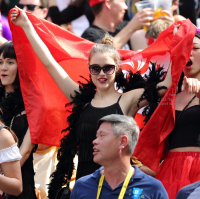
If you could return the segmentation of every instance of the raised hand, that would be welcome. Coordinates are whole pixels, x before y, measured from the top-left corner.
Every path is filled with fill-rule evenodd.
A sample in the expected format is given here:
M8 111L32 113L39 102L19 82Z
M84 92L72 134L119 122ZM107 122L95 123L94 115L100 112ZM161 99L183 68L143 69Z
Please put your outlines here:
M166 20L171 22L174 23L174 21L175 21L173 16L172 16L171 12L170 12L166 10L163 10L161 11L164 15L158 17L158 19Z
M135 30L141 29L141 28L145 26L149 26L151 22L152 22L154 18L154 14L151 8L146 8L144 9L140 12L136 14L135 15L130 22L130 24L131 22Z
M191 94L195 94L199 99L200 97L200 81L198 79L192 78L187 78L185 75L183 83L184 89L186 91Z
M15 8L11 10L10 18L11 20L14 24L23 28L27 26L28 26L29 22L29 20L25 12L26 11L24 11L20 9L16 6Z

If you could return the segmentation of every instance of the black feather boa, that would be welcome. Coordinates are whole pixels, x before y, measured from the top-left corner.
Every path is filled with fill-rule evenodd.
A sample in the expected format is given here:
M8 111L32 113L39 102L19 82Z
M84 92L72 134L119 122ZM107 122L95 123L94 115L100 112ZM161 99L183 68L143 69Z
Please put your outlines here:
M72 105L73 107L71 113L67 119L69 125L66 129L62 130L68 133L61 141L60 150L59 148L57 157L59 162L58 162L56 171L51 175L52 179L49 185L49 190L48 195L49 199L55 199L62 186L69 186L69 181L71 178L74 167L73 160L77 151L76 127L79 119L80 114L83 110L86 105L93 99L96 92L96 86L92 83L91 78L88 80L82 77L87 83L83 83L79 82L79 92L76 92L75 96L71 98L74 100L65 106ZM163 73L161 69L157 72L156 69L152 69L150 76L145 79L139 73L133 74L130 70L127 78L125 78L121 70L117 73L115 81L117 88L125 92L135 89L140 88L145 88L150 82L154 86L155 92L157 92L156 84L161 81L161 77L163 77ZM144 96L152 102L152 97L148 97L146 93L150 93L146 90L141 98L143 101ZM158 104L159 99L153 97L153 99L158 100L154 103ZM155 68L157 64L153 64L153 68ZM157 73L154 75L151 73ZM151 81L150 78L154 78Z
M5 89L4 87L0 87L0 115L1 119L4 123L6 126L10 126L11 121L13 117L15 117L23 111L25 110L24 105L24 104L20 88L15 88L14 92L9 92L5 98Z
M164 86L160 87L157 87L157 84L162 81L166 72L163 71L163 68L156 69L156 63L150 63L152 64L152 68L153 69L149 68L150 71L149 76L145 75L145 86L144 88L145 90L140 98L138 102L138 106L139 108L139 103L143 100L147 100L149 103L149 105L145 107L142 113L143 116L145 116L145 123L147 123L155 110L160 102L161 100L160 95L159 97L158 91L163 89L167 89L168 88Z

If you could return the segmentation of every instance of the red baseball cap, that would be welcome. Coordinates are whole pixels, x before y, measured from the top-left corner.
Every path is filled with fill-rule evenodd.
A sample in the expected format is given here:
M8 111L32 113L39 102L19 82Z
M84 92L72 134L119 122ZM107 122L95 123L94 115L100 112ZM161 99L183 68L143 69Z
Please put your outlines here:
M107 0L90 0L89 3L90 3L90 7L91 7L99 3L101 3Z

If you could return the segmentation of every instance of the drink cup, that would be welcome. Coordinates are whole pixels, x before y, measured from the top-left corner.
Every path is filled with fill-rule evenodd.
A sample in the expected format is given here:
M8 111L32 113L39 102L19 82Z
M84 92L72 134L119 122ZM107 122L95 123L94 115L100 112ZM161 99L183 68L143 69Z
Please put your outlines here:
M153 0L143 0L145 1L140 1L135 3L135 5L137 9L138 12L141 12L143 9L148 8L152 8L150 9L154 10L154 4ZM148 27L146 26L144 26L144 31L146 31Z
M36 197L38 197L40 190L39 191L40 185L41 184L35 184L35 189Z
M159 18L161 16L166 16L167 14L162 12L162 10L165 10L171 12L172 0L154 0L154 11L155 9L154 14L154 18L155 20Z

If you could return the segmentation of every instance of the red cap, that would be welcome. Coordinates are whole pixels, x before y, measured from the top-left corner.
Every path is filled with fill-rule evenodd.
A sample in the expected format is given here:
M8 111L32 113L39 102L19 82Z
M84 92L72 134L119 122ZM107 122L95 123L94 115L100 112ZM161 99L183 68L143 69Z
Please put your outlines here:
M101 3L105 1L106 0L90 0L90 7L91 7L99 3Z

